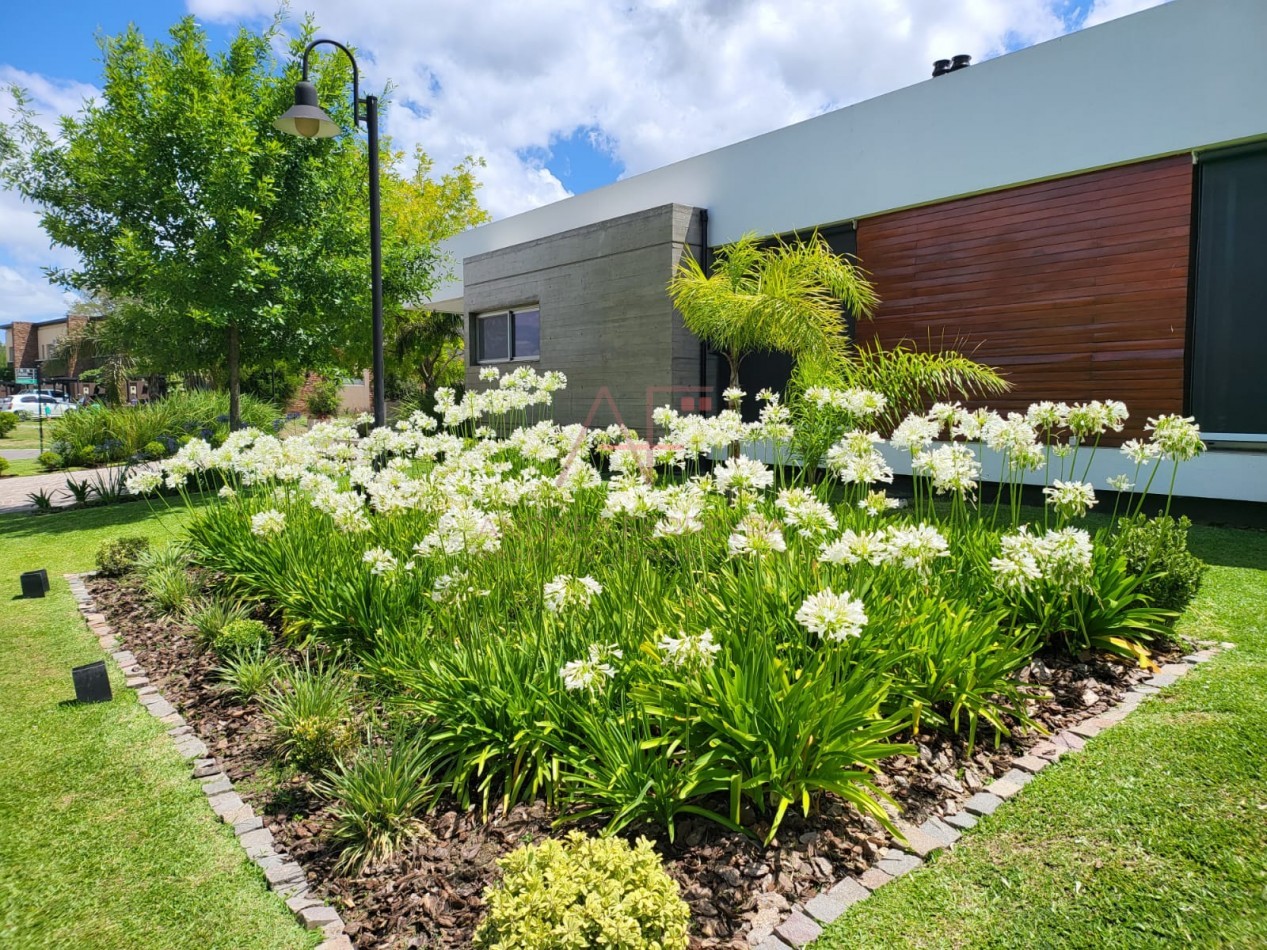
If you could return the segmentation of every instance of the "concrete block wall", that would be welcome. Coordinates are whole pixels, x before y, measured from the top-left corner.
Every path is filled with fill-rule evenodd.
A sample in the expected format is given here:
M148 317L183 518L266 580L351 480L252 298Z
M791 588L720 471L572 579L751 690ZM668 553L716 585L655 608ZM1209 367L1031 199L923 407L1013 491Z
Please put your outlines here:
M539 372L557 370L568 374L569 388L556 396L553 417L557 422L605 426L617 421L645 435L654 406L699 398L701 388L699 342L684 327L666 292L667 282L689 246L698 255L701 232L698 209L668 204L467 259L464 263L467 330L471 336L477 314L530 305L539 306L541 326L540 358L526 362ZM472 389L482 388L472 346L468 346L467 385ZM524 362L494 363L505 373Z

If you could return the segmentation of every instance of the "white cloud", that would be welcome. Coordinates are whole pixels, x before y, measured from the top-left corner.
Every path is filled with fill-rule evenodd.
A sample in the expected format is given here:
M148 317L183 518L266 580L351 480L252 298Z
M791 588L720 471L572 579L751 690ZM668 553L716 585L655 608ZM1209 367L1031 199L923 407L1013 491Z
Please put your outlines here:
M16 268L0 264L0 322L6 323L15 320L39 320L63 316L70 305L76 299L74 295L50 285L37 270L26 268Z
M323 34L356 44L369 85L395 84L395 104L386 125L400 147L422 144L443 167L471 152L486 157L484 203L498 218L564 196L564 186L537 162L520 158L524 149L542 150L579 129L598 129L627 175L641 172L927 78L934 59L966 51L979 60L1068 31L1058 12L1064 0L855 0L826 4L818 0L591 0L488 0L476 7L460 2L307 0ZM204 19L229 22L272 14L276 0L189 0L190 10Z
M73 267L78 256L66 248L54 248L39 224L39 213L11 190L0 190L0 320L38 320L61 316L75 296L49 284L40 267ZM58 116L77 112L86 100L99 94L95 86L83 83L53 79L0 64L0 119L10 121L15 103L9 88L16 85L26 90L35 121L49 134L55 134Z
M1095 0L1081 25L1087 27L1095 25L1159 5L1168 0Z

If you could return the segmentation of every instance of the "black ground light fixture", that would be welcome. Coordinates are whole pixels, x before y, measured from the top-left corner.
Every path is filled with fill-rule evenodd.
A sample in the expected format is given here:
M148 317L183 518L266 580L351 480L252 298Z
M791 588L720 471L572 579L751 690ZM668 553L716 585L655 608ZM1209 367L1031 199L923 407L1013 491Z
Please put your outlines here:
M87 703L108 702L113 698L105 662L100 660L89 664L73 668L72 673L77 703Z
M383 326L381 227L378 137L378 105L376 96L368 95L362 99L359 95L359 73L356 61L350 50L339 42L327 39L316 39L305 48L302 59L302 80L295 85L295 105L275 121L274 125L281 131L307 138L328 138L339 134L343 129L320 107L315 86L308 81L310 52L318 45L327 44L342 50L353 64L353 117L358 128L364 120L368 138L371 265L373 320L373 412L375 427L385 426L385 380Z
M36 570L22 573L20 579L22 595L25 598L43 598L49 589L46 570Z

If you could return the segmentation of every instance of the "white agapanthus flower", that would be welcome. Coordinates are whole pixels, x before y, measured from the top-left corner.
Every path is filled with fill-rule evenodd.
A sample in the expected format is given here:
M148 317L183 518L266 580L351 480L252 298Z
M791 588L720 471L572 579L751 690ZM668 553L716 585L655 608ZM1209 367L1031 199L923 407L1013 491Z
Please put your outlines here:
M397 558L386 548L376 547L365 551L362 559L365 564L369 565L370 572L377 577L393 573L398 569L399 565Z
M900 450L914 452L931 445L940 432L940 424L922 415L910 414L896 427L889 440L890 444Z
M936 559L949 556L949 545L947 540L938 529L925 523L913 526L892 527L887 530L886 542L890 559L904 568L922 573L927 573Z
M837 538L823 545L819 553L819 559L825 563L851 565L865 562L875 566L883 565L891 557L886 531L857 532L847 529Z
M1152 441L1157 447L1162 457L1177 462L1191 460L1201 454L1206 447L1200 436L1200 429L1193 417L1184 417L1177 415L1162 415L1155 419L1149 418L1146 429L1152 432Z
M481 590L471 583L467 571L455 571L438 576L434 581L431 596L434 602L452 605L458 605L476 597L485 597L490 594L490 590Z
M251 530L254 535L261 537L266 537L279 534L285 529L285 514L275 509L270 509L257 513L251 517Z
M868 515L877 517L887 511L904 507L901 499L889 497L884 490L870 491L865 497L858 501L857 507Z
M231 500L237 496L237 492L231 485L223 485L217 492L218 496L227 500Z
M1152 442L1145 442L1135 439L1125 441L1119 450L1138 466L1143 466L1156 459L1161 455L1161 447Z
M728 459L715 469L714 473L717 486L720 492L736 494L757 492L773 485L774 473L767 465L758 460L741 456L734 459Z
M1121 474L1120 475L1112 476L1107 479L1108 486L1120 492L1130 492L1135 486L1129 475Z
M1089 509L1097 504L1094 488L1090 483L1073 481L1063 481L1058 479L1042 490L1048 504L1064 517L1082 517Z
M556 614L572 608L585 608L589 606L593 598L602 593L603 589L602 585L590 576L561 575L556 576L544 585L543 595L546 608Z
M838 527L835 515L830 507L816 498L811 491L803 488L789 488L781 491L775 502L776 507L782 512L784 522L802 536L811 537L834 532Z
M1081 529L1067 528L1040 536L1029 534L1028 526L1023 525L1014 533L1000 538L1001 554L991 560L991 567L997 585L1005 590L1028 591L1038 582L1045 581L1065 593L1084 587L1091 577L1093 549L1089 534Z
M728 549L731 555L760 557L770 554L786 551L786 541L777 523L759 514L754 513L744 516L728 539Z
M1026 414L1026 419L1032 427L1052 430L1065 427L1071 408L1063 402L1042 401L1029 405Z
M163 483L163 476L158 472L146 471L137 473L127 478L126 487L129 493L142 495L151 493Z
M868 620L863 603L847 592L837 595L830 589L825 589L806 598L796 614L796 620L809 631L825 639L839 642L851 637L859 637Z
M687 633L680 630L677 638L665 636L659 643L659 649L668 663L679 668L688 669L699 669L711 666L715 655L720 649L720 645L715 642L711 630L706 629L700 633Z
M912 466L915 473L929 477L937 494L951 492L962 495L969 495L976 491L981 472L981 465L975 453L966 445L952 443L943 445L932 451L922 451L915 455Z
M730 405L736 405L742 401L746 394L740 387L728 387L723 392L723 399Z
M594 644L589 647L587 658L569 661L559 670L566 689L574 691L588 690L595 693L602 691L608 681L615 676L616 670L607 660L612 658L619 659L624 655L614 644L602 645Z

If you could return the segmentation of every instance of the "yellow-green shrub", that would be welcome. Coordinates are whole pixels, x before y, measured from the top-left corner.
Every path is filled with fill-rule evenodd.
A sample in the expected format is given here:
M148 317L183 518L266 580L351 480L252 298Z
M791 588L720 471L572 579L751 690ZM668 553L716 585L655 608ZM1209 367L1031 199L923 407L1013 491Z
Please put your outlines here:
M606 947L615 950L678 950L687 946L688 909L647 839L640 839L635 847L618 838L592 838L574 831L563 841L553 839L519 848L499 862L504 878L484 894L489 910L476 932L474 945L489 950L582 950L593 947Z

